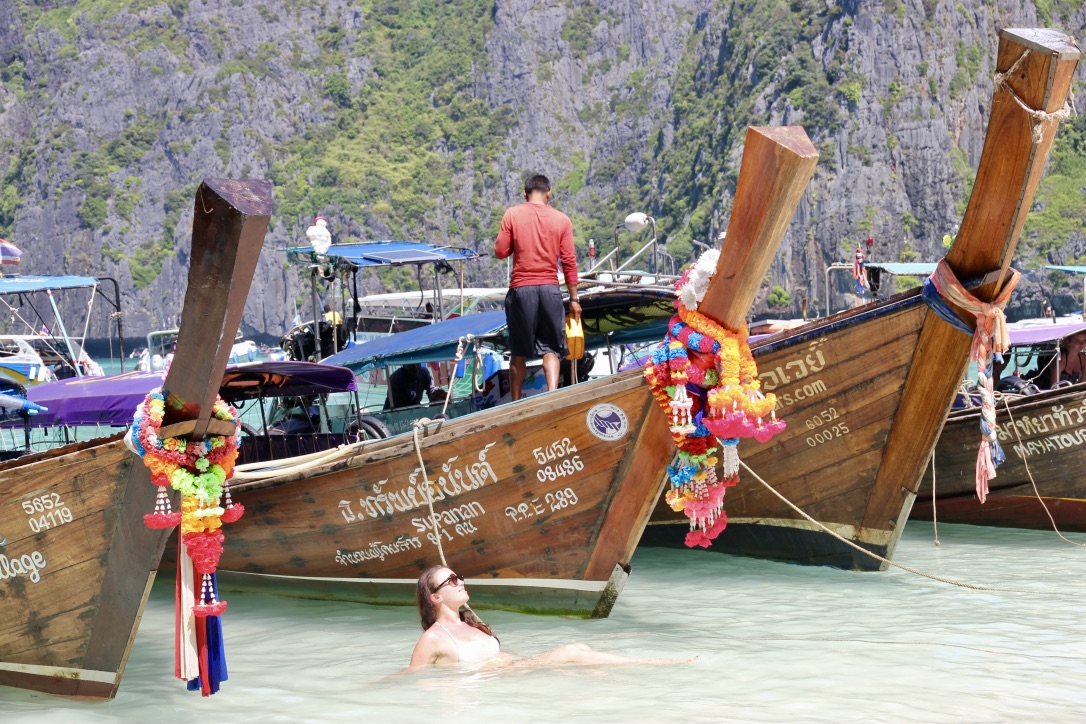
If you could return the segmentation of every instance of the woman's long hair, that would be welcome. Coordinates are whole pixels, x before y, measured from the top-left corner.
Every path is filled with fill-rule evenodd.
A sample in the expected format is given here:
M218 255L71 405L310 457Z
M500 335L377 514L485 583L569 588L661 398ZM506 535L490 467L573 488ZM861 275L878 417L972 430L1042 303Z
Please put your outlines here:
M430 595L435 592L432 581L433 575L437 570L448 567L441 565L435 565L426 569L420 576L417 583L416 594L417 603L420 616L422 629L426 631L436 622L437 610L436 604L431 600ZM479 630L488 635L497 639L490 627L477 616L469 605L466 610L459 611L460 620L470 626Z

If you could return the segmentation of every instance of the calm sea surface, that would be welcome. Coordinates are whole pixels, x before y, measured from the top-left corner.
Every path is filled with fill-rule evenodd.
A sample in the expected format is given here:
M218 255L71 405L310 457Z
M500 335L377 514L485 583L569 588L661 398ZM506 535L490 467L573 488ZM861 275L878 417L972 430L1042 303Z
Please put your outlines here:
M1032 589L1037 594L978 592L927 580L900 570L864 574L772 563L699 551L641 549L634 558L634 571L608 620L589 621L486 612L508 652L528 656L575 640L630 657L698 657L693 663L628 667L575 667L478 673L444 666L425 674L392 676L405 665L420 631L414 609L298 600L234 592L224 622L230 678L218 695L206 700L172 679L172 588L165 578L157 582L138 634L118 697L110 703L76 703L10 689L0 689L0 722L220 721L227 722L306 721L531 721L938 721L1081 721L1086 714L1086 615L1086 548L1071 546L1050 533L940 525L941 548L933 546L930 523L911 523L899 547L897 561L939 576L991 587Z

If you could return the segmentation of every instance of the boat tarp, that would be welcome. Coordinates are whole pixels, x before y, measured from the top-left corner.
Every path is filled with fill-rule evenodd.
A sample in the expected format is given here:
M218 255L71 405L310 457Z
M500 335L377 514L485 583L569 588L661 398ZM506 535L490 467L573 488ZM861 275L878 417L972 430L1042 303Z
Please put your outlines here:
M417 264L481 258L477 252L466 248L437 246L419 242L401 241L376 241L348 244L333 244L323 256L332 259L339 259L360 267L375 266L392 266L408 264ZM315 255L312 246L287 248L288 256L310 258Z
M506 325L505 311L499 310L465 315L354 345L324 359L322 363L343 366L359 372L367 368L451 360L455 357L460 338L467 335L488 336L504 332Z
M1070 273L1082 274L1086 274L1086 266L1045 266L1045 269L1057 271L1062 271Z
M75 276L14 276L10 277L0 277L0 294L12 294L64 289L85 288L96 287L99 282L95 278Z
M469 334L479 337L490 337L489 346L506 347L506 319L504 311L494 311L470 314L355 345L325 359L323 363L342 365L359 372L369 368L453 360L461 337ZM610 290L603 293L582 295L582 324L586 349L600 348L607 345L636 344L658 340L664 337L669 319L675 314L674 293L669 290Z
M871 267L876 267L894 275L928 276L935 272L937 264L933 263L911 262L896 263L878 262L873 262L867 261L864 266Z
M1022 346L1049 343L1055 342L1080 331L1086 330L1086 322L1059 323L1058 324L1050 323L1032 324L1027 326L1008 325L1008 330L1012 346Z
M30 418L34 426L66 425L73 426L84 425L125 426L131 423L136 407L150 391L163 383L164 374L159 372L132 372L104 377L73 378L32 387L27 394L28 399L49 409ZM263 394L277 397L319 394L357 389L353 372L344 368L305 362L280 362L264 361L227 367L220 391L222 398L231 402L259 397Z

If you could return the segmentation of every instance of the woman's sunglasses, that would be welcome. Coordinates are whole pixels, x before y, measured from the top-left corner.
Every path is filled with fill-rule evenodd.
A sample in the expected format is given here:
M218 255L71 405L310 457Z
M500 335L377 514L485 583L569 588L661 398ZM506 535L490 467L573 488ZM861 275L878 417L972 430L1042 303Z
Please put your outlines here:
M444 580L441 584L439 584L435 590L435 592L448 585L455 585L464 582L464 578L455 573L451 573L448 578Z

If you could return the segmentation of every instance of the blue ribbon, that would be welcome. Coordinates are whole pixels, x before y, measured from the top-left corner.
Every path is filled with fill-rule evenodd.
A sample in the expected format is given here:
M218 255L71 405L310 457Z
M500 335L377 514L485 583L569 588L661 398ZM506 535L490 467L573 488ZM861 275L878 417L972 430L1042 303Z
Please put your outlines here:
M952 309L939 292L930 278L924 281L921 295L924 302L938 317L960 331L972 337L974 332Z

